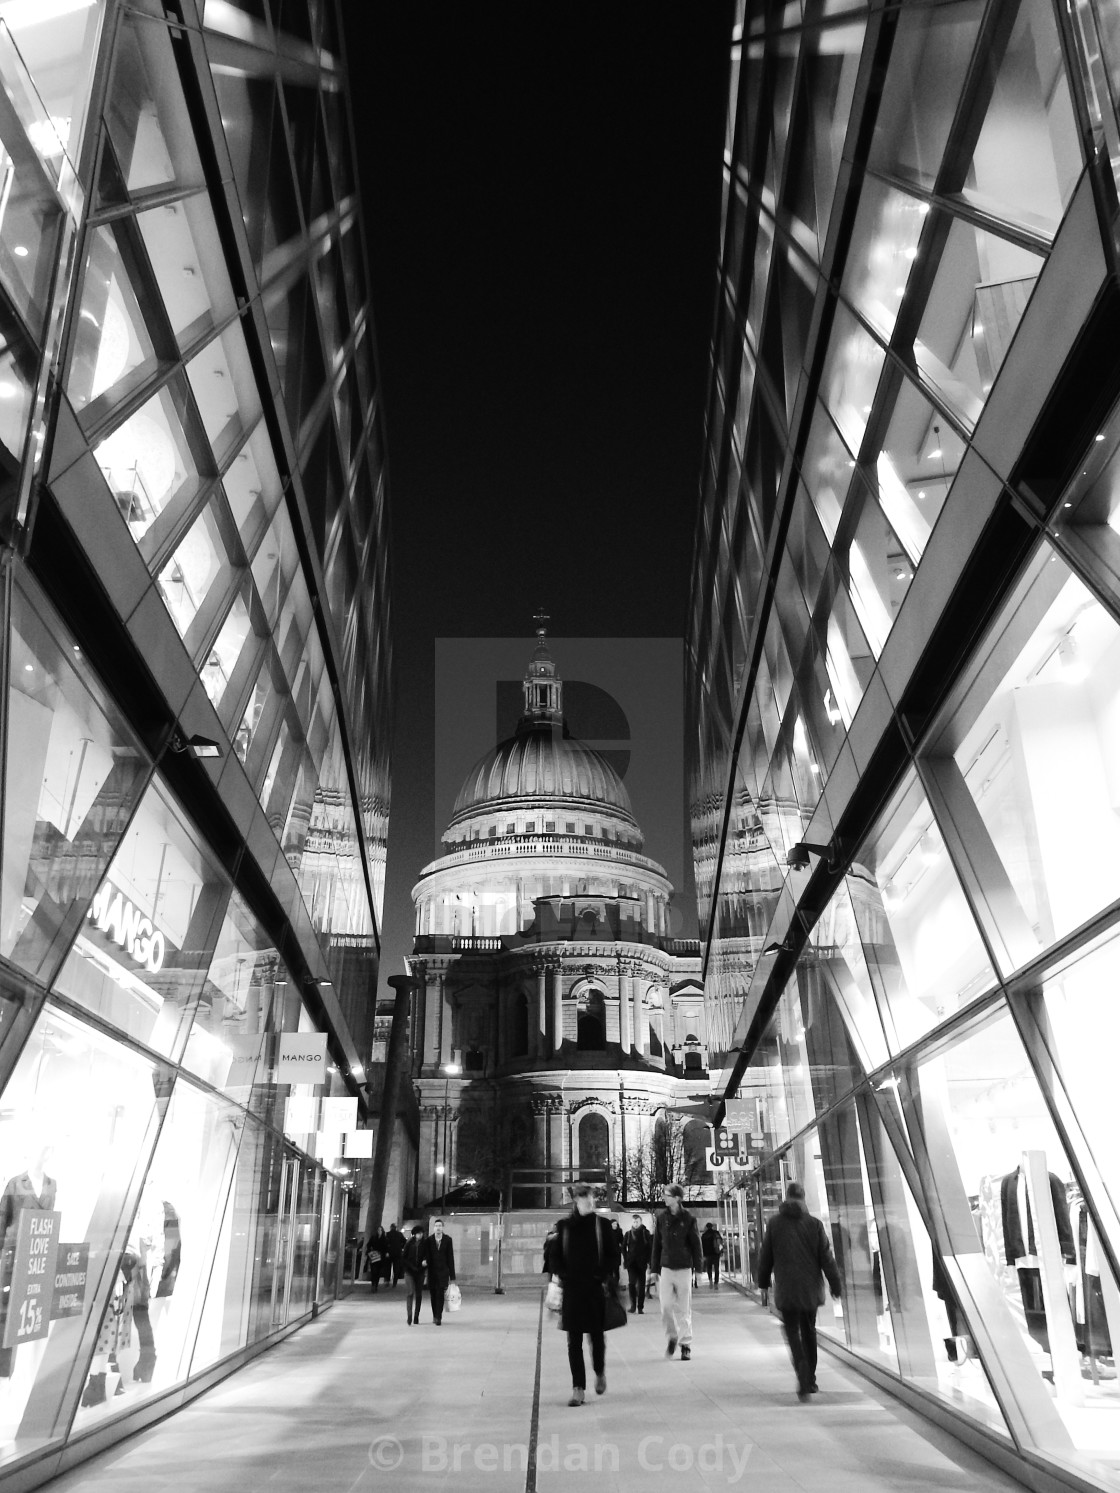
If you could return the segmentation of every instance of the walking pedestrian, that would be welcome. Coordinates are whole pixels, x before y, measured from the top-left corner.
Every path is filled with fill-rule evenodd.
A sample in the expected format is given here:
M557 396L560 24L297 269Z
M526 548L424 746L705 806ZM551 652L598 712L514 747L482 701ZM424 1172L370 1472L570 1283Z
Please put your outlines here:
M414 1225L405 1245L401 1261L401 1266L406 1288L406 1308L408 1325L418 1325L426 1264L424 1230L421 1225Z
M453 1245L449 1236L445 1235L443 1220L438 1218L433 1221L433 1231L426 1242L425 1255L428 1272L428 1285L434 1325L442 1325L444 1303L448 1285L456 1279Z
M392 1222L389 1227L386 1237L386 1245L391 1275L391 1284L395 1287L401 1276L403 1254L406 1247L405 1236L397 1226L396 1222Z
M774 1304L780 1314L798 1381L798 1398L803 1401L818 1390L816 1379L817 1354L816 1313L825 1300L824 1287L825 1280L835 1300L841 1292L840 1274L823 1222L809 1213L805 1200L805 1189L800 1183L791 1182L777 1213L768 1221L759 1257L757 1280L761 1291L768 1291L773 1278Z
M643 1314L646 1295L646 1277L651 1257L652 1237L639 1214L633 1214L630 1230L623 1235L623 1255L627 1271L631 1313Z
M701 1237L701 1246L709 1287L719 1288L721 1258L725 1248L723 1237L714 1223L708 1222Z
M617 1293L620 1282L621 1264L623 1257L624 1234L616 1217L610 1220L610 1226L617 1254L617 1263L611 1282Z
M583 1182L573 1188L573 1209L562 1223L552 1253L556 1271L563 1289L560 1326L567 1335L568 1358L572 1377L572 1392L568 1406L581 1406L585 1400L586 1380L583 1340L585 1334L590 1337L596 1394L606 1392L605 1359L605 1289L611 1289L611 1278L618 1275L619 1263L613 1231L595 1212L594 1188Z
M666 1357L672 1357L680 1343L682 1361L690 1360L692 1339L691 1292L694 1275L701 1269L702 1255L696 1218L683 1206L683 1188L676 1183L665 1187L665 1209L659 1213L655 1222L651 1260L651 1273L659 1278L658 1290L660 1298L662 1322L667 1334Z
M379 1226L368 1241L366 1260L366 1268L371 1280L372 1292L377 1293L388 1260L387 1249L387 1236L383 1227Z

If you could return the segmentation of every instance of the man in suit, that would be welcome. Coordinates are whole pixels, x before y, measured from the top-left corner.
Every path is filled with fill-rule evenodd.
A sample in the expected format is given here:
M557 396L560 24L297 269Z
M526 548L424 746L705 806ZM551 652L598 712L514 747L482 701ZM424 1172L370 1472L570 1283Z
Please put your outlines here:
M441 1325L447 1286L456 1279L453 1247L451 1239L444 1234L443 1220L438 1218L433 1221L432 1232L427 1241L425 1256L428 1269L428 1282L432 1314L435 1325Z

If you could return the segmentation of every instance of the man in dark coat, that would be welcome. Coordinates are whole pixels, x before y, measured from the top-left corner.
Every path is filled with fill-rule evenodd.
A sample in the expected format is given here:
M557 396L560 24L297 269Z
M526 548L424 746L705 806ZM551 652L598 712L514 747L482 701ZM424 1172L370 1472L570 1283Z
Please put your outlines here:
M656 1218L651 1259L651 1273L658 1276L662 1320L667 1336L666 1356L672 1357L680 1342L682 1362L690 1360L692 1336L691 1295L693 1276L701 1269L702 1257L698 1227L695 1217L683 1207L683 1188L676 1183L665 1187L666 1208Z
M643 1314L646 1295L646 1276L651 1257L652 1237L639 1215L634 1213L630 1230L623 1235L622 1251L627 1270L631 1313Z
M803 1185L792 1181L778 1211L768 1222L759 1257L757 1278L760 1289L767 1292L773 1277L775 1306L780 1314L798 1380L798 1396L802 1401L817 1390L816 1375L817 1356L816 1313L823 1300L822 1274L835 1300L841 1293L841 1278L823 1222L808 1212Z
M391 1283L394 1287L401 1277L402 1261L406 1243L405 1237L394 1221L390 1225L386 1235L386 1246L391 1268Z
M453 1246L450 1237L444 1234L443 1220L438 1218L433 1221L433 1230L426 1243L425 1262L427 1266L430 1301L434 1324L441 1326L446 1293L449 1283L456 1280Z
M590 1335L596 1394L606 1392L605 1362L604 1289L618 1273L620 1263L613 1230L595 1211L594 1189L590 1184L580 1183L573 1190L573 1210L561 1223L552 1254L554 1270L564 1288L560 1326L567 1335L569 1365L572 1373L572 1394L568 1404L573 1407L584 1404L586 1374L583 1347L583 1335Z
M720 1270L720 1263L724 1248L723 1236L712 1222L708 1222L701 1236L701 1246L709 1287L719 1288Z

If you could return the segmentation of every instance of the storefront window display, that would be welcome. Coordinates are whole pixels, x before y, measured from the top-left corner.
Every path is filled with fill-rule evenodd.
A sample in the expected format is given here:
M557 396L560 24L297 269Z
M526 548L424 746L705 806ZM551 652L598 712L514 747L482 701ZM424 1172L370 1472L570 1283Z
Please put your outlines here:
M917 1075L922 1121L939 1198L949 1212L964 1199L972 1214L975 1236L957 1241L956 1266L972 1284L972 1311L998 1353L1023 1435L1051 1453L1093 1452L1114 1459L1120 1449L1120 1383L1116 1376L1113 1344L1120 1331L1120 1298L1085 1199L1049 1115L1013 1021L1002 1003L956 1044L920 1064Z
M85 1382L74 1374L89 1358L106 1306L117 1293L131 1220L139 1200L144 1168L156 1138L168 1088L169 1073L48 1004L37 1024L4 1091L0 1120L0 1150L6 1169L0 1201L0 1318L0 1461L24 1455L63 1435ZM33 1268L45 1257L45 1270Z
M54 988L149 1047L175 1061L180 1057L206 980L207 971L229 897L229 882L198 844L173 807L163 787L153 783L145 795L105 875L88 906L84 922Z
M12 592L11 647L7 701L7 739L19 747L7 753L4 789L3 881L0 887L0 953L31 974L49 982L82 921L134 809L150 767L117 711L80 672L76 650L19 585Z
M180 1079L175 1084L157 1144L115 1273L73 1426L79 1433L97 1420L132 1408L137 1400L186 1379L191 1358L245 1117L238 1109Z

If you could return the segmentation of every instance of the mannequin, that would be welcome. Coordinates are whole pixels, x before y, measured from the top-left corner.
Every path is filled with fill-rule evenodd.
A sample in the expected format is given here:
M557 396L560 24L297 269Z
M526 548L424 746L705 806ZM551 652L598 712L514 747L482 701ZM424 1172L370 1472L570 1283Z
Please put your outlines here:
M25 1171L10 1178L0 1195L0 1337L6 1324L11 1272L13 1267L20 1214L29 1209L51 1212L55 1206L57 1183L46 1171L53 1159L54 1143L44 1141L34 1151ZM15 1348L0 1348L0 1378L10 1377L13 1370Z

